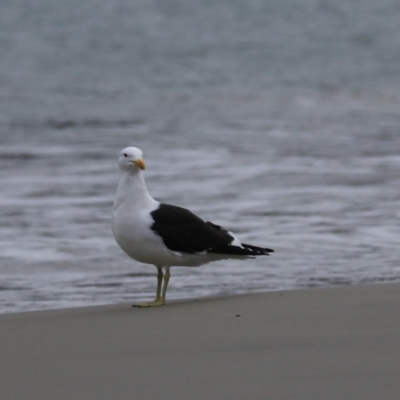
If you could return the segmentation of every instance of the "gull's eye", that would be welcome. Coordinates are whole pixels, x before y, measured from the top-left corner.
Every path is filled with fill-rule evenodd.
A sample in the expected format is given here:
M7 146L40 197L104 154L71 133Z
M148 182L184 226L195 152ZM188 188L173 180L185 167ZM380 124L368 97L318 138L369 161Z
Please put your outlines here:
M123 155L125 158L128 157L128 156L125 152Z

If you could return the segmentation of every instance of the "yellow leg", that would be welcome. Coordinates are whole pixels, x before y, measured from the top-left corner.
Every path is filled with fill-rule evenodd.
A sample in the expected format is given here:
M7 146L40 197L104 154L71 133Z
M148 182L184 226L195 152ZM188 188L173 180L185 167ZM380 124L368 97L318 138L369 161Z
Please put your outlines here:
M161 301L162 301L164 305L166 301L166 294L169 281L170 277L170 268L168 267L166 267L166 270L164 276L164 282L162 290Z
M156 297L155 302L160 300L161 296L161 291L163 276L162 268L157 268L158 272L157 273L157 284Z
M132 306L141 308L150 307L161 306L165 304L165 299L168 283L170 278L170 274L169 267L166 267L166 271L164 275L163 274L162 269L161 267L157 267L158 271L157 276L157 284L156 297L154 301L146 303L137 304ZM164 277L164 284L162 284L162 283Z

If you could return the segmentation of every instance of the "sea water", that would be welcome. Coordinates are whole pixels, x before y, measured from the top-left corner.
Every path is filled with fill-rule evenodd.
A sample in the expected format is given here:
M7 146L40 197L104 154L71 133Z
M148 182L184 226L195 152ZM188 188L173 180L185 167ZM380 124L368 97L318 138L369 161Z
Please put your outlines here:
M234 231L243 242L276 249L272 256L243 261L221 261L198 268L173 268L168 295L170 299L337 285L400 281L400 17L400 6L397 1L293 0L184 1L78 0L3 1L0 14L0 236L0 312L6 312L149 300L155 295L156 268L130 260L115 243L110 229L110 214L118 181L117 158L121 148L131 145L141 148L148 167L144 174L151 194L160 201L189 208L201 217Z

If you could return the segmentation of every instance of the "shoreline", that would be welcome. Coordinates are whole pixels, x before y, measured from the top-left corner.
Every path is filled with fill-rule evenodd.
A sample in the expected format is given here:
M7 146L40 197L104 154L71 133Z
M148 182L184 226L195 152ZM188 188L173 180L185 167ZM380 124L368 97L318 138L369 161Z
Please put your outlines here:
M0 389L4 399L104 399L213 399L336 399L340 398L395 399L400 391L400 320L400 283L277 291L221 297L170 301L166 306L148 309L132 308L130 304L122 304L4 314L0 315Z

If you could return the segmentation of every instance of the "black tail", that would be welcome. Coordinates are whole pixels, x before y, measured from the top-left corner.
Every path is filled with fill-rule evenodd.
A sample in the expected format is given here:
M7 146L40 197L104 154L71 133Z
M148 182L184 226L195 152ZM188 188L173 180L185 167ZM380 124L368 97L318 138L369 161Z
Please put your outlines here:
M263 255L270 255L268 254L275 251L272 249L258 247L246 244L242 244L243 247L251 252L251 255L256 255L254 256Z
M228 244L228 245L219 246L208 250L207 253L211 253L242 256L253 256L270 255L268 254L275 251L267 248L263 248L245 244L242 244L242 247L237 246L233 246Z

